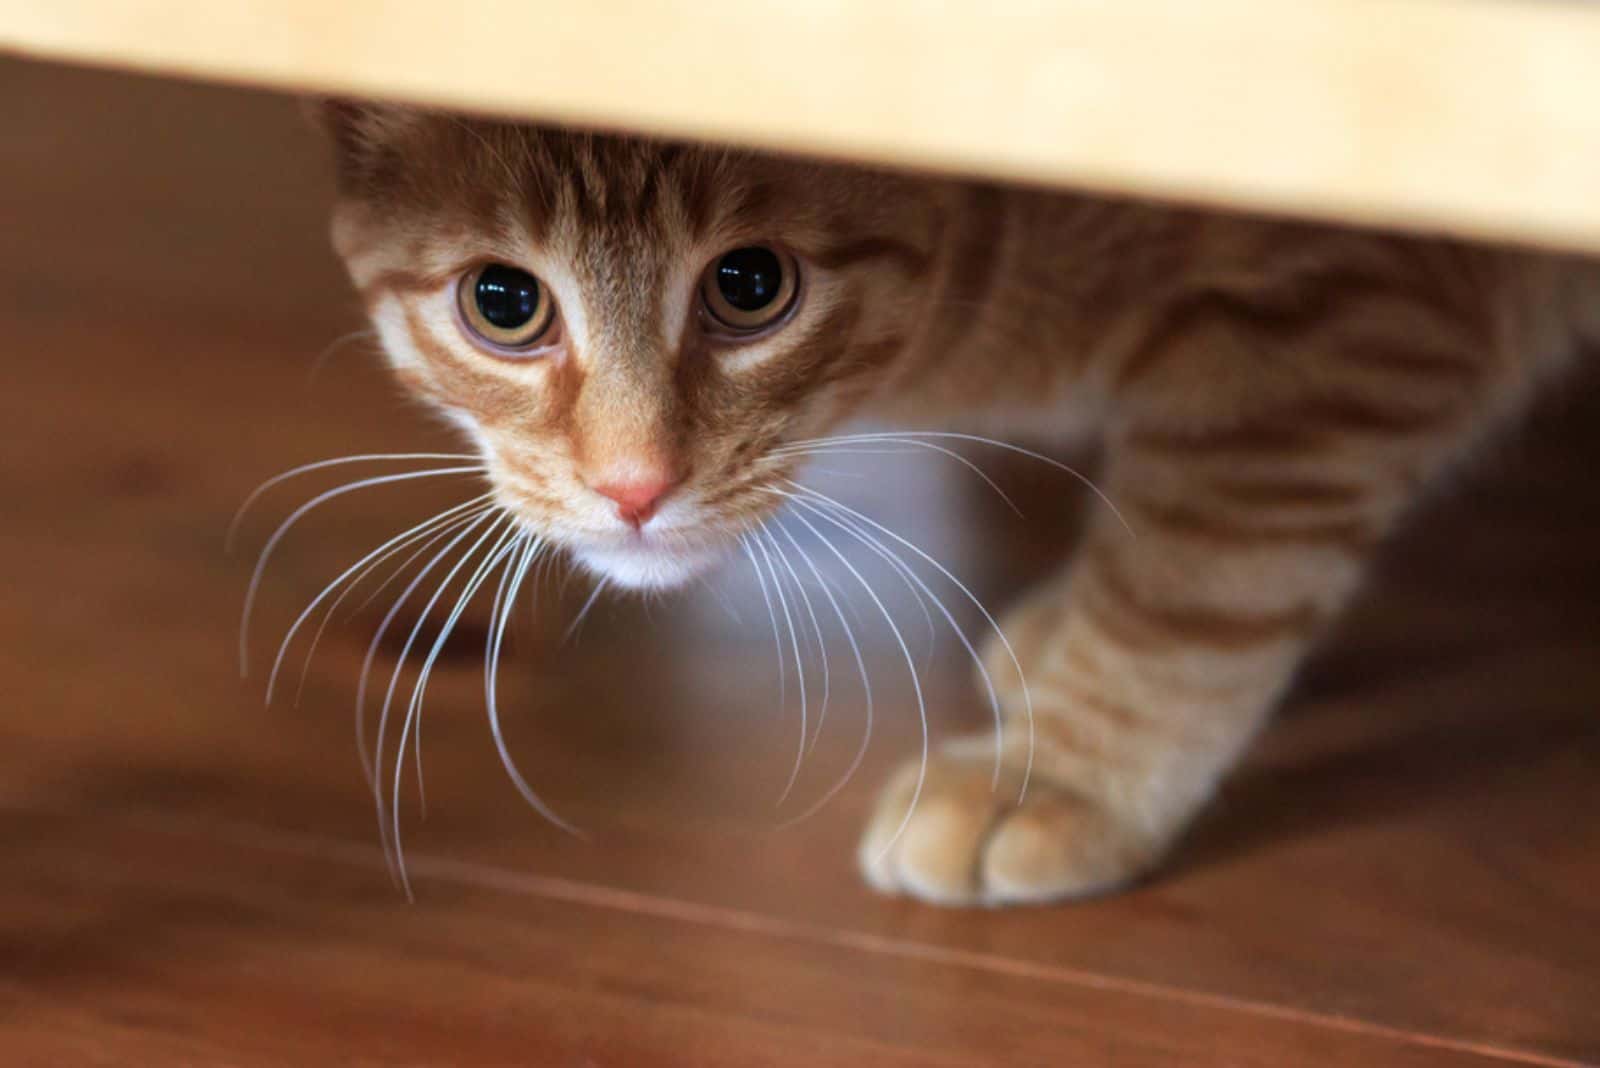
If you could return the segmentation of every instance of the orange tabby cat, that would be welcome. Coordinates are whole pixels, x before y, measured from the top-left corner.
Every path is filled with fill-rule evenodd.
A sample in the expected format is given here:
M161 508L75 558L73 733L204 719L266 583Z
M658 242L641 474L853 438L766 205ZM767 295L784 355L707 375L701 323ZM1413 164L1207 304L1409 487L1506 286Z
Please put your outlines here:
M1276 705L1304 656L1356 588L1375 547L1426 486L1506 418L1600 326L1593 273L1553 257L845 167L693 146L457 119L394 108L337 104L324 109L339 151L340 192L332 232L402 382L464 426L483 455L498 503L614 585L664 588L697 574L788 501L801 442L865 412L944 426L966 421L1056 436L1094 432L1105 444L1104 488L1137 536L1100 509L1071 565L1002 621L1016 660L997 644L986 659L1010 718L997 791L989 736L948 745L930 764L914 812L915 762L890 781L861 843L862 866L872 886L949 904L1033 902L1104 892L1148 871L1194 816ZM814 522L842 515L812 501Z

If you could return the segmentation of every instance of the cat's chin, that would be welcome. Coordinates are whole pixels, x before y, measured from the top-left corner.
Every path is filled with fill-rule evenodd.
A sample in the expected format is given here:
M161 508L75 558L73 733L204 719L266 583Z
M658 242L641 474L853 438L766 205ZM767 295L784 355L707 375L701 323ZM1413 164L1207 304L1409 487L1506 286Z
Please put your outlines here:
M572 552L573 557L596 576L606 580L613 586L642 590L661 590L679 587L708 570L722 559L725 551L713 548L673 548L641 547L620 548L600 547L575 547Z

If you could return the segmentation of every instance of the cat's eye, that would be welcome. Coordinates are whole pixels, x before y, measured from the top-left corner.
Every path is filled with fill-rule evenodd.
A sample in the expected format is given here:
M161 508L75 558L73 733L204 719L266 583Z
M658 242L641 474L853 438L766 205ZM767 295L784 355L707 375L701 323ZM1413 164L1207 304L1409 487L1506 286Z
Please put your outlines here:
M458 304L463 322L474 335L494 348L516 352L532 349L548 342L555 320L555 306L546 286L530 273L504 264L487 264L469 271L462 279L458 289Z
M768 245L753 245L730 250L714 260L706 271L700 287L702 306L717 327L734 334L753 334L780 320L793 306L798 290L798 269L793 257Z

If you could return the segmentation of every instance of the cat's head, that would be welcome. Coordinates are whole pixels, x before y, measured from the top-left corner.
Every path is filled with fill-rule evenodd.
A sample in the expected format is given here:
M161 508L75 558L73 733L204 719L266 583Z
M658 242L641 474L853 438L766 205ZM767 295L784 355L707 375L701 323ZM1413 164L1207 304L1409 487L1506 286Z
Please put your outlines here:
M828 432L873 394L892 387L918 333L944 215L936 185L876 173L681 144L566 132L376 106L333 104L324 109L339 155L339 194L332 234L402 383L466 429L485 459L497 500L527 525L615 584L638 587L674 585L697 573L776 507L800 453L782 447Z

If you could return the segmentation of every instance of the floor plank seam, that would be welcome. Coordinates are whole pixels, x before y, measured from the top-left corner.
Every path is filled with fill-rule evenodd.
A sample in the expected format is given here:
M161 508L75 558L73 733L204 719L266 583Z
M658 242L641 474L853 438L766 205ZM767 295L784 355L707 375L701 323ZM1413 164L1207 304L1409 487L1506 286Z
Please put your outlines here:
M413 880L437 882L681 922L697 926L1008 976L1258 1017L1449 1052L1472 1055L1541 1068L1600 1068L1598 1064L1507 1046L1394 1027L1362 1018L1183 988L1058 965L1050 965L763 915L745 910L664 897L558 877L516 872L490 865L408 853L407 864ZM150 832L325 861L376 872L388 870L379 847L253 824L184 818L162 810L124 810L107 816ZM3 805L12 812L45 812L37 807Z

